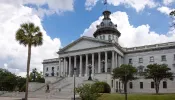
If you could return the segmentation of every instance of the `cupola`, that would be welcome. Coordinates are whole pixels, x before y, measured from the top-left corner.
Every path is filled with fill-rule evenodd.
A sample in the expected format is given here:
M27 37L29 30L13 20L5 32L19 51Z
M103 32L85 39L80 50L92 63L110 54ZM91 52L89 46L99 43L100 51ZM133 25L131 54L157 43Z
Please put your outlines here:
M104 17L101 23L99 23L101 24L96 26L97 28L98 29L94 32L93 36L96 38L109 41L112 42L118 42L118 38L119 38L121 34L117 29L117 25L116 25L112 22L110 18L111 12L107 10L103 12L103 15Z

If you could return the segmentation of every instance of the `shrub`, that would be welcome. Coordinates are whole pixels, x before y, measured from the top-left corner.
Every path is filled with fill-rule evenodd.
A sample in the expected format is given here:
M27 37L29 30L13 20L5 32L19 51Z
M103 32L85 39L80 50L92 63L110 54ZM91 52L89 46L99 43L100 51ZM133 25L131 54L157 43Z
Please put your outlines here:
M108 83L104 82L97 82L93 84L93 87L98 89L99 93L110 93L111 91L111 89Z
M96 87L95 89L92 84L83 84L83 85L78 87L77 89L76 87L76 91L80 96L82 100L97 100L97 98L101 96L98 91Z

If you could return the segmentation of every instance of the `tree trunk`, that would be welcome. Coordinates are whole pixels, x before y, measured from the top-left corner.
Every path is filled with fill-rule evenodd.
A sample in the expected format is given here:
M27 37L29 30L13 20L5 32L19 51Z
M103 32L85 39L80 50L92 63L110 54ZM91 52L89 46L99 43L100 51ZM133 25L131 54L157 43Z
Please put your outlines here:
M25 100L28 100L28 89L29 75L30 66L31 52L31 45L29 43L28 48L28 53L27 66L27 71L26 84L25 96Z
M159 83L161 82L155 82L155 86L156 94L160 93L159 92Z
M127 100L127 82L124 82L124 86L125 96L125 100Z

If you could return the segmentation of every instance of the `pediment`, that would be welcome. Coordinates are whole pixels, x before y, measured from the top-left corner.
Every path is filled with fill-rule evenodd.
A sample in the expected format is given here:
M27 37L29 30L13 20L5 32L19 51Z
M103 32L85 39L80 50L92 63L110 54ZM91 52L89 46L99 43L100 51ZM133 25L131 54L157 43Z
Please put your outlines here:
M92 48L99 47L111 44L110 42L106 41L99 40L94 38L88 37L82 37L77 40L68 45L59 51L60 52L66 52L79 50Z

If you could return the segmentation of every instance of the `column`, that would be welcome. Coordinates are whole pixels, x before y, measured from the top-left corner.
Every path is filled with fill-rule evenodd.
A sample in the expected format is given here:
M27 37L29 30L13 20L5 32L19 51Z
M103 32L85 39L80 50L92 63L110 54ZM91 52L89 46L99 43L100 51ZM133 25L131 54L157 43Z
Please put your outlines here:
M93 76L95 71L94 70L94 66L95 68L94 63L94 52L92 55L92 76Z
M114 51L112 51L112 68L111 72L113 70L115 66L114 61Z
M65 73L66 69L65 71L66 63L66 58L64 58L63 67L63 76L65 76Z
M117 53L115 53L115 67L118 67L118 64Z
M79 65L80 69L80 72L79 77L83 76L82 75L82 55L80 55L80 67Z
M74 70L74 68L77 68L76 61L76 56L74 56L74 62L73 73L76 74L78 73L76 73L78 69ZM75 71L75 72L74 73L74 71ZM76 76L76 75L75 74L75 76Z
M121 63L121 57L122 56L118 55L118 67L120 67Z
M88 54L86 54L86 64L85 68L86 66L85 76L89 75L88 74Z
M107 57L108 59L107 54L107 50L105 53L105 72L107 72L107 63L108 65L107 61Z
M98 56L98 73L101 73L101 66L100 68L101 64L101 53L99 51Z
M61 77L61 57L59 60L59 77Z
M71 75L71 69L72 71L71 66L71 57L69 57L69 78Z

